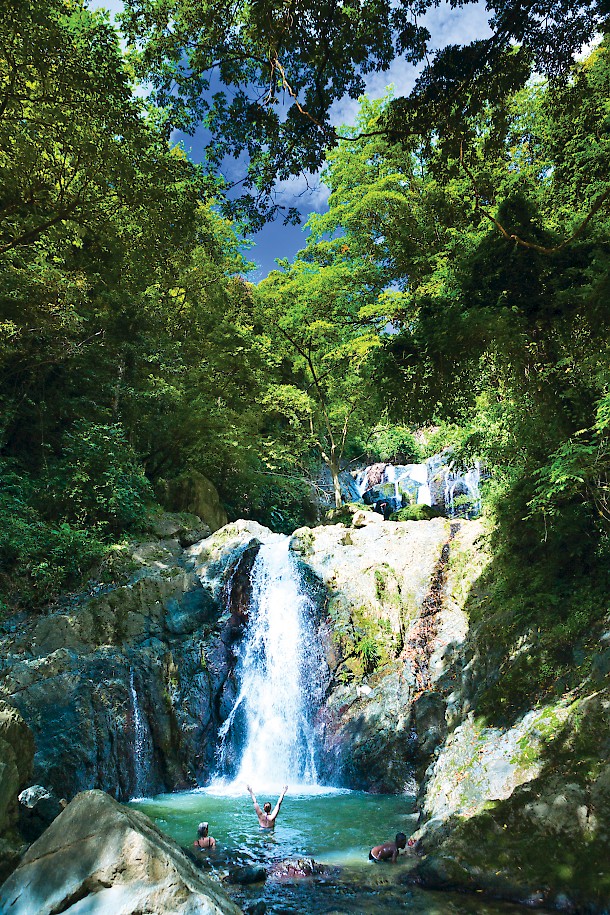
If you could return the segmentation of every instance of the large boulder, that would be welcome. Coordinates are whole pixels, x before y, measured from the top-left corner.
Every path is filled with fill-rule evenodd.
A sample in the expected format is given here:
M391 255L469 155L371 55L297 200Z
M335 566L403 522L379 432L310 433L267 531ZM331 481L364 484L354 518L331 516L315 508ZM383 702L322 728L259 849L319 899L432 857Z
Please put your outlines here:
M164 505L172 511L193 513L205 522L211 530L215 531L227 524L227 515L214 484L198 471L191 470L169 481L160 481L158 485L159 496Z
M21 836L16 828L18 823L19 815L18 794L31 777L34 753L34 739L31 731L17 710L0 701L0 881L4 879L16 865L22 844Z
M173 841L159 830L142 813L123 807L101 791L88 791L77 796L26 853L20 865L0 890L0 911L18 915L49 915L59 912L75 915L94 912L98 915L133 915L144 912L173 915L238 915L239 911L219 886L202 874Z

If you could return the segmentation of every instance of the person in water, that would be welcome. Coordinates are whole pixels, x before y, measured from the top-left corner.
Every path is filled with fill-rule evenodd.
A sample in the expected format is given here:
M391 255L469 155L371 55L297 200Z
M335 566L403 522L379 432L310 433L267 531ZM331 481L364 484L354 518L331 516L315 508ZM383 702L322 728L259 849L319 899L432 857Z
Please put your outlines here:
M248 784L247 789L253 802L258 819L260 827L266 829L272 829L275 825L276 819L279 813L281 805L289 786L285 786L279 798L273 811L269 802L266 802L261 809L253 792Z
M399 849L404 849L407 843L407 839L405 833L399 832L396 836L394 842L390 842L376 846L369 851L369 859L376 861L390 860L395 863L399 854Z
M198 837L193 843L196 848L200 850L209 849L214 849L216 846L216 842L215 838L208 835L209 826L207 822L201 822L198 827Z

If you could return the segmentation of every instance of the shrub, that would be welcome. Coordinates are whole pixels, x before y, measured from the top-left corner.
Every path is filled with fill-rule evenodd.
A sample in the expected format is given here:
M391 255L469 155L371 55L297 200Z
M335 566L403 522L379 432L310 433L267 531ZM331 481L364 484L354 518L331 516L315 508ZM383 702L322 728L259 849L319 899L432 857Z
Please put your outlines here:
M152 499L152 490L136 454L126 439L122 428L119 424L105 425L80 421L74 425L73 430L63 436L64 449L62 458L56 462L50 473L47 489L53 514L79 527L95 528L102 532L108 531L115 534L142 523L145 517L146 501Z
M439 517L444 517L444 513L440 509L423 504L414 504L405 507L389 516L391 521L413 521L430 520Z

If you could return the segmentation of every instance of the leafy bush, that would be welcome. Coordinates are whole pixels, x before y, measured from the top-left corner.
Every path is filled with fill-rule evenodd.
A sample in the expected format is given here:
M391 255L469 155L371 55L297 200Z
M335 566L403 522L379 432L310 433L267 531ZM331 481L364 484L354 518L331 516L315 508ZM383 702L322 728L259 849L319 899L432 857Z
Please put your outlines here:
M53 512L61 518L77 525L115 534L138 525L144 520L147 500L152 499L152 490L136 454L126 439L123 429L119 424L105 425L80 421L75 424L72 431L64 435L64 450L62 459L57 461L50 475L48 491Z
M394 425L386 427L379 427L372 432L367 447L368 452L374 460L384 462L390 461L401 464L418 463L422 460L421 450L408 427L400 425Z
M390 520L395 521L413 521L430 520L439 517L444 517L443 513L440 509L423 504L414 504L405 507L390 515Z
M62 589L77 586L95 563L100 561L106 552L106 546L88 531L63 522L56 525L45 520L35 506L36 492L30 478L3 464L0 468L0 511L3 521L0 527L0 605L3 610L20 606L38 606L54 596Z

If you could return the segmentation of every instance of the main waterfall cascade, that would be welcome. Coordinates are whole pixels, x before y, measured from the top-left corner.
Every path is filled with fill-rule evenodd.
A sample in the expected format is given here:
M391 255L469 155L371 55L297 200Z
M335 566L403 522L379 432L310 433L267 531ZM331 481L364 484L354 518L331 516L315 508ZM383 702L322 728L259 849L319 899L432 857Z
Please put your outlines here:
M289 537L278 535L261 546L251 573L252 592L248 625L240 646L236 669L239 691L231 712L219 731L219 774L241 784L251 784L260 789L276 789L284 783L313 785L317 784L316 749L313 718L323 699L321 677L323 659L316 635L312 602L302 587L297 565L289 550ZM237 760L237 772L229 772L229 747Z

